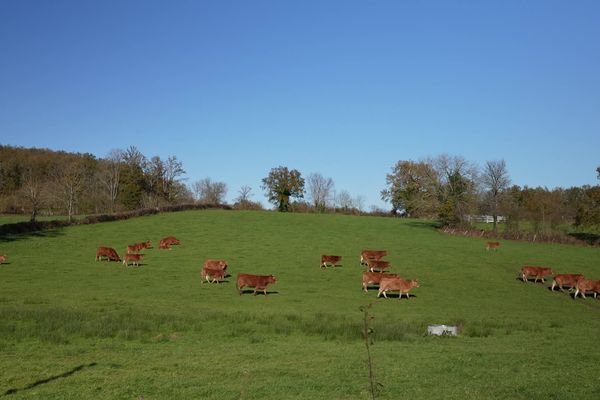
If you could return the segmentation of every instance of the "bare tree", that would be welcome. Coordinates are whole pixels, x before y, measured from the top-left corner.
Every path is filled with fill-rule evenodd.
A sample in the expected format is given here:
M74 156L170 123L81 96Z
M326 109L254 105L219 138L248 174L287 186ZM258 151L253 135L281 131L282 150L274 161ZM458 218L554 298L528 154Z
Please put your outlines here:
M345 190L342 190L337 194L335 198L335 202L338 207L344 211L348 211L354 208L355 207L354 200L349 192Z
M200 203L209 204L215 204L213 205L223 204L227 191L227 185L223 182L214 182L208 177L193 183L192 188L196 198Z
M249 202L252 195L251 193L252 189L250 186L245 185L241 187L239 191L238 190L239 195L236 199L236 201L241 203L244 202Z
M334 187L334 183L332 179L323 177L320 173L311 173L307 178L309 199L310 198L315 209L316 210L322 212L326 210L327 204L331 201L331 197Z
M123 160L123 151L118 149L113 149L108 154L100 163L97 177L109 201L110 212L114 212L117 198L119 193L119 186Z
M20 191L21 196L25 201L29 203L31 210L30 221L35 222L43 201L43 192L44 186L43 179L31 166L23 173L22 184Z
M486 204L490 209L493 219L493 225L495 231L497 229L498 214L503 194L510 185L510 179L507 170L505 160L498 160L496 161L486 161L481 178L481 182L486 193Z
M167 160L164 164L164 172L162 181L163 187L163 192L169 202L173 201L173 200L177 192L175 189L174 191L176 182L180 181L180 177L185 174L185 170L183 168L183 163L178 160L176 156L169 156Z
M73 216L76 212L78 199L81 193L84 189L85 177L85 171L81 161L76 159L74 160L65 160L57 165L53 172L53 184L55 188L55 196L60 203L64 206L67 212L69 222L72 221Z

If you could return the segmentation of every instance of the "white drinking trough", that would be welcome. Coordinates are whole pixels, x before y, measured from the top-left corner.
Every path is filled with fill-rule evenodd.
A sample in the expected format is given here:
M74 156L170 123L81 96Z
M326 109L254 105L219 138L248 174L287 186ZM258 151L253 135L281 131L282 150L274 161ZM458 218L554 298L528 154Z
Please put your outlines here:
M427 331L429 335L435 335L440 336L444 335L457 336L459 332L459 328L457 326L443 325L432 325L428 326Z

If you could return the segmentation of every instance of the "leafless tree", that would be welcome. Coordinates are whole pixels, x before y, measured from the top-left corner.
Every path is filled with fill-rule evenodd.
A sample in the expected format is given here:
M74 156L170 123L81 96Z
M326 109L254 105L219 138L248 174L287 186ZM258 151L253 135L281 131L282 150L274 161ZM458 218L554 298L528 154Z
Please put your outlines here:
M337 194L335 198L335 202L338 207L344 211L352 210L355 206L354 200L349 192L345 190L343 190L338 193Z
M108 154L100 163L98 173L98 179L109 201L110 211L114 213L117 198L119 191L119 185L123 159L123 151L118 149L113 149Z
M35 222L39 211L42 205L43 199L44 182L42 177L30 166L23 174L22 179L22 186L20 190L20 195L29 205L31 209L30 221Z
M510 184L510 179L507 170L505 160L498 160L496 161L487 161L484 167L481 179L482 186L486 192L486 204L490 209L493 219L494 230L498 229L497 228L498 214L503 194L506 191Z
M85 170L81 160L63 160L61 163L57 164L53 171L53 185L55 189L54 194L56 198L65 208L67 212L69 222L72 221L73 216L76 212L79 197L85 186Z
M331 196L333 191L334 185L332 178L325 178L319 173L312 173L307 177L308 187L308 193L314 207L318 211L323 212L331 200Z
M192 188L196 198L200 203L209 204L215 204L213 205L223 204L227 191L227 185L223 182L214 182L208 177L201 180L197 181L193 183Z
M175 183L179 181L181 176L185 174L185 170L183 168L183 163L174 156L169 156L167 160L164 164L164 172L162 181L163 187L163 194L164 192L168 201L172 201L175 196L176 192L174 189L175 187Z

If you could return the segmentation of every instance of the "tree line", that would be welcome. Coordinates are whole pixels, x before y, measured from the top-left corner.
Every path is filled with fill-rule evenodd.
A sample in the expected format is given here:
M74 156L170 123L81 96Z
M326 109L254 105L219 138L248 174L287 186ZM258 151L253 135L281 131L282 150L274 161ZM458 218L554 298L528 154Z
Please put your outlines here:
M76 214L98 214L194 203L217 205L224 204L228 189L227 184L207 177L189 184L184 183L185 171L182 162L172 155L162 160L158 155L148 158L134 146L113 150L102 159L88 153L70 153L45 149L29 149L0 145L0 213L28 213L34 222L40 213L48 215L66 214L70 220ZM435 219L448 226L471 225L478 215L491 215L495 229L501 220L508 229L519 229L520 224L527 222L536 230L552 229L564 223L582 227L600 227L600 185L552 189L512 185L506 164L503 160L488 161L481 168L460 156L441 155L423 160L400 160L392 167L380 196L391 205L391 210L371 209L371 213ZM270 170L260 186L269 202L279 211L295 211L365 213L364 196L353 197L347 190L336 190L333 179L316 172L303 177L300 171L281 165ZM252 200L252 187L243 185L234 201L233 207L243 209L262 209L261 203ZM600 180L600 166L597 171Z

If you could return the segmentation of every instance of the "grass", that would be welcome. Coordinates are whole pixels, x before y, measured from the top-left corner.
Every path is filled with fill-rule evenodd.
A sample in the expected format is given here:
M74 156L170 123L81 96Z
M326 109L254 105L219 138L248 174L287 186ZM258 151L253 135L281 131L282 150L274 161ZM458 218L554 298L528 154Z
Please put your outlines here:
M549 265L558 273L580 272L599 280L600 253L594 248L504 241L499 251L485 252L485 239L449 236L438 233L427 222L373 217L208 210L162 214L115 222L65 228L45 234L10 237L0 242L0 254L8 254L8 263L0 267L0 397L22 399L109 398L182 399L195 398L218 399L310 398L367 399L370 395L360 307L370 303L375 344L371 349L375 376L383 385L379 399L479 398L518 399L596 397L600 392L597 370L600 352L595 343L600 337L600 299L574 300L564 293L551 293L545 284L524 284L516 279L522 264ZM363 248L388 249L394 272L421 282L410 299L376 299L376 291L361 292L359 253ZM114 246L120 254L128 244L149 239L155 244L166 235L176 235L183 243L169 251L149 249L140 268L93 260L96 246ZM269 295L236 294L235 273L276 274L279 283L269 287ZM220 284L200 284L199 269L206 258L227 258L232 276ZM465 332L457 338L425 337L427 324L462 324ZM319 269L320 254L338 254L344 257L341 267Z

